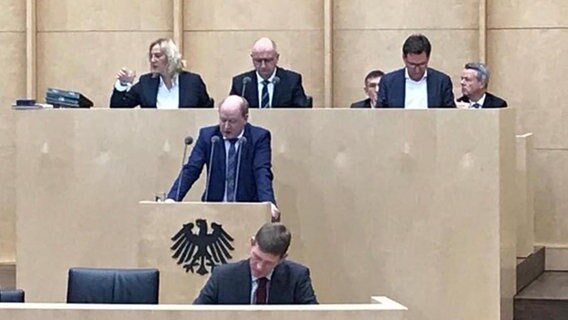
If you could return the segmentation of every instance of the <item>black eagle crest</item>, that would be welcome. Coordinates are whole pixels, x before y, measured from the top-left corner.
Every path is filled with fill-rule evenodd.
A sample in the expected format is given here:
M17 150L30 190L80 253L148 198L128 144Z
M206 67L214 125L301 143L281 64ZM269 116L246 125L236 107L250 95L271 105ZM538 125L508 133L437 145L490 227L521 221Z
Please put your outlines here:
M171 239L174 243L170 249L175 252L171 257L177 260L178 265L183 264L184 271L205 275L215 266L221 264L226 264L228 260L232 259L230 252L235 250L231 243L235 240L223 229L222 225L213 222L211 225L212 232L208 234L208 225L206 219L197 219L194 226L192 222L183 225L182 229L175 234ZM196 233L192 232L195 225L200 229ZM194 267L198 267L195 272Z

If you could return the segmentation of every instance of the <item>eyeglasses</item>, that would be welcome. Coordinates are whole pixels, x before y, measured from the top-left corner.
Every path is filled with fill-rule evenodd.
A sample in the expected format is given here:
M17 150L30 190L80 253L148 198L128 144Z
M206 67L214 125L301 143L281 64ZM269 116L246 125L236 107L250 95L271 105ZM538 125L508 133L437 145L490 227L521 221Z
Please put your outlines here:
M426 67L428 62L418 63L416 63L406 62L407 67L409 68L413 67L411 68L422 68Z

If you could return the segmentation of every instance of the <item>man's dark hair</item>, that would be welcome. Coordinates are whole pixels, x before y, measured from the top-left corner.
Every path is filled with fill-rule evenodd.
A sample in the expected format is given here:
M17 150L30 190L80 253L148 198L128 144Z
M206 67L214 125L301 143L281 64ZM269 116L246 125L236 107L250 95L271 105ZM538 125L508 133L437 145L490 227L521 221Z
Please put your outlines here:
M367 82L368 80L376 78L381 77L385 74L383 71L379 70L373 70L367 74L364 81L365 87L367 84Z
M403 45L403 56L405 57L409 54L420 54L425 52L427 57L430 57L431 49L431 45L427 37L421 34L413 34L406 39Z
M258 230L255 236L255 241L256 243L262 251L273 255L281 257L285 255L289 247L291 240L291 234L284 224L280 223L266 223Z

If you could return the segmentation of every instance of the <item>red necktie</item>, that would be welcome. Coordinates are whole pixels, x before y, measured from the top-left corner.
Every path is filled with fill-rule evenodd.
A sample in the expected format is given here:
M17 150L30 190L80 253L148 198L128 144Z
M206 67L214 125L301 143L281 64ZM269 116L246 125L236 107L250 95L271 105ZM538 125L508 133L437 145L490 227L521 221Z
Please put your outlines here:
M257 280L258 284L256 292L256 304L266 304L267 302L267 286L268 280L266 277L262 277Z

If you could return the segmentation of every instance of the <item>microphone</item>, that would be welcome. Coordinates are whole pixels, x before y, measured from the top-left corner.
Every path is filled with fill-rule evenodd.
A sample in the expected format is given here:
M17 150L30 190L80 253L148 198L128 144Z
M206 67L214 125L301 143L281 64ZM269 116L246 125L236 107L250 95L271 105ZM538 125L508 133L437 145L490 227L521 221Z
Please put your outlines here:
M237 165L235 177L235 185L234 196L233 198L236 203L237 196L237 193L239 182L240 165L242 154L242 150L246 144L248 139L244 136L239 139L238 157L237 161Z
M272 81L273 85L275 85L279 83L280 82L280 78L278 76L274 76L273 80Z
M180 175L178 178L178 183L176 195L176 201L180 201L182 199L179 199L180 195L181 183L183 179L184 172L183 168L184 166L188 148L192 143L193 141L193 137L189 136L187 136L184 140L184 150L181 165L181 170Z
M246 90L246 87L248 83L252 81L253 80L249 77L247 76L242 79L242 88L241 97L243 97L244 98Z
M206 203L208 200L208 196L210 188L211 175L212 169L214 152L216 143L220 140L219 136L212 136L210 142L211 140L211 148L208 166L208 170L205 193L204 200Z

